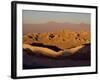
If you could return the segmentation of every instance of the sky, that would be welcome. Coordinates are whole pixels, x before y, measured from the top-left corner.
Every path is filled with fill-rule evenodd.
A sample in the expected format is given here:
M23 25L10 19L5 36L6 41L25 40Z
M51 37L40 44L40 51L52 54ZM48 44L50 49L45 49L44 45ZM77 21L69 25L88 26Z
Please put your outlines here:
M36 24L47 23L53 21L51 22L63 23L67 23L65 22L70 23L80 24L81 23L90 24L90 19L91 21L90 16L91 18L90 14L91 13L80 13L66 12L56 12L52 11L54 12L50 11L42 11L28 10L23 10L23 24Z

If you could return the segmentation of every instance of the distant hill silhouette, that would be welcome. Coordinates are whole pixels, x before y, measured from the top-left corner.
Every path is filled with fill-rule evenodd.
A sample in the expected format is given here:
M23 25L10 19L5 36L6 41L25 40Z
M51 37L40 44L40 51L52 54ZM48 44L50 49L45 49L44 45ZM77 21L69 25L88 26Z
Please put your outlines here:
M90 31L90 24L80 23L81 24L67 23L63 23L51 22L47 22L49 23L35 24L23 24L23 33L25 34L35 32L39 33L38 32L42 33L47 32L57 31L58 30L59 31L61 29L65 29L77 31L83 30L88 31Z

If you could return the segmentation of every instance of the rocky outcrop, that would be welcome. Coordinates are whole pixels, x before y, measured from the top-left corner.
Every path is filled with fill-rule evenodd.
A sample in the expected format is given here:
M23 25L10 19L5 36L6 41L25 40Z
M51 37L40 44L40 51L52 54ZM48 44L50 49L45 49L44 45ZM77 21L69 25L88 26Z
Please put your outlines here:
M60 31L55 32L41 33L35 33L24 35L23 39L23 43L29 44L36 43L41 43L49 45L56 46L62 49L66 49L71 48L78 46L79 46L86 43L90 43L90 33L85 31L75 32L66 30L62 30Z

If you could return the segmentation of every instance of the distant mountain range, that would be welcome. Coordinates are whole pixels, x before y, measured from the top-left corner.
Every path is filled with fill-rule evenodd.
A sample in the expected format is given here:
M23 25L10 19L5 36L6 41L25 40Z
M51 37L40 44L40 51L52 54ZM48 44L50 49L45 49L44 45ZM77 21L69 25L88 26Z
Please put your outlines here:
M67 23L62 23L52 22L48 22L48 23L34 24L23 24L23 32L24 34L36 32L36 33L40 33L49 32L58 31L63 29L77 31L83 30L86 31L90 31L90 24L80 23L81 24Z

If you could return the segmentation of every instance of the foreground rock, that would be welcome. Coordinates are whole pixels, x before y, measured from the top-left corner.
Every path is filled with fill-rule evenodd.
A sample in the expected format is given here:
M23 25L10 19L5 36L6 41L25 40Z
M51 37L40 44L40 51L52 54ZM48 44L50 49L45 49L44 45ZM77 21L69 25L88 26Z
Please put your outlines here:
M64 58L65 56L67 60L67 58L74 59L86 59L84 60L89 59L90 59L90 52L91 54L90 49L90 44L86 44L79 46L77 46L77 47L65 50L63 50L59 49L58 51L55 50L59 48L54 47L56 48L54 48L46 46L35 46L37 45L33 46L28 44L23 44L23 48L25 52L26 50L27 54L34 55L35 54L36 55L40 55L49 57L54 58L59 58L63 56Z
M73 54L69 52L65 53L61 54L63 55L56 56L56 57L51 55L50 53L49 56L45 53L45 54L40 51L41 52L36 52L36 50L31 49L28 47L23 49L23 69L27 69L42 68L47 68L62 67L73 67L78 66L76 67L81 66L90 66L90 44L88 44L81 48L76 51ZM48 49L51 51L58 53L60 51L54 51L51 49L52 50ZM46 49L48 50L47 47ZM72 53L72 48L71 51Z

